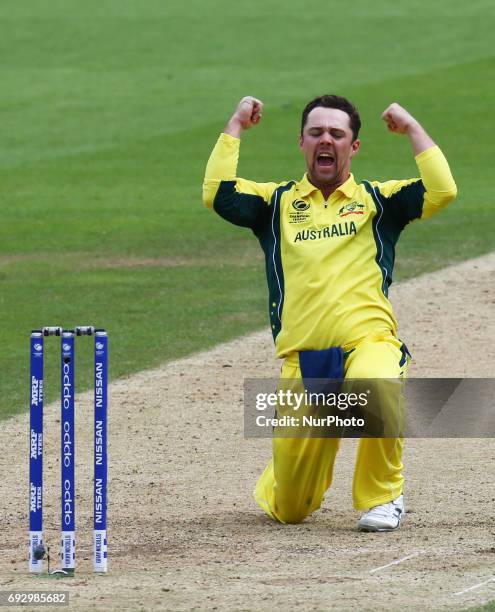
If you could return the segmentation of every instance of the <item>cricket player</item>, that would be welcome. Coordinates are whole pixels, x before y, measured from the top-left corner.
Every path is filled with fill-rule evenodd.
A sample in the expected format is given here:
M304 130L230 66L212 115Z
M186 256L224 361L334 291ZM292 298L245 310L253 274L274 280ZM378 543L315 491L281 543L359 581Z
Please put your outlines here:
M397 322L387 293L392 280L395 246L402 230L413 221L427 219L441 210L456 196L456 186L443 153L419 123L405 108L394 102L381 114L390 132L408 137L420 177L403 180L357 182L350 171L352 160L360 148L359 131L361 123L357 109L349 100L336 95L325 95L308 102L302 113L299 146L306 164L306 172L300 180L260 183L236 176L242 132L261 123L263 102L251 96L243 97L218 140L207 164L203 188L203 202L230 223L252 229L265 254L269 299L269 315L277 356L283 359L281 379L301 382L303 357L311 352L326 360L329 351L338 350L343 357L342 375L350 379L399 379L405 376L410 354L397 336ZM272 457L258 481L254 494L256 501L269 516L282 523L298 523L319 507L332 481L333 466L340 442L339 438L273 438ZM399 528L404 515L403 438L361 438L358 449L353 482L353 506L363 512L357 528L363 531L389 531Z

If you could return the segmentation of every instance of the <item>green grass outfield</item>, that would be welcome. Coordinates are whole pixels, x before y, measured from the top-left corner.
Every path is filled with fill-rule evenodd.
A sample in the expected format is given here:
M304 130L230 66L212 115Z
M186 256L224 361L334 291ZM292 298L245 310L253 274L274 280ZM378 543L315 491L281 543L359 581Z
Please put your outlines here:
M481 607L472 608L466 609L466 612L495 612L495 600Z
M362 149L352 168L357 178L386 179L417 175L407 139L388 134L379 117L386 105L395 99L415 113L441 145L450 162L460 190L458 201L444 215L406 231L399 248L396 279L402 279L492 250L495 225L492 166L495 150L492 136L493 2L477 0L454 7L446 0L405 3L359 0L352 3L278 0L243 4L222 0L178 2L123 0L22 0L3 0L0 6L0 122L0 217L0 415L6 416L27 409L29 329L43 325L95 323L110 330L112 378L121 376L215 344L267 324L264 270L257 243L248 231L230 226L201 207L201 186L204 167L214 141L241 95L254 94L266 102L263 124L245 137L239 174L262 181L301 177L304 169L297 145L300 110L308 99L325 91L345 94L358 104L363 118ZM84 367L80 368L80 389L89 383L89 341L81 340ZM47 370L53 379L57 351L53 346ZM54 398L57 383L49 379L48 398Z

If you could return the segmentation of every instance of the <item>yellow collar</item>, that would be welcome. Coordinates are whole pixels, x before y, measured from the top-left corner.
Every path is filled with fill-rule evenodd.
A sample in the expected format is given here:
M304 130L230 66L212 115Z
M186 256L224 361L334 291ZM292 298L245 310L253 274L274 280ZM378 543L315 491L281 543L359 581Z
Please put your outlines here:
M348 198L352 198L357 187L354 177L351 172L348 179L335 190L340 191ZM307 173L305 173L302 179L298 184L298 191L301 196L304 197L316 190L318 190L318 188L312 184L309 180Z

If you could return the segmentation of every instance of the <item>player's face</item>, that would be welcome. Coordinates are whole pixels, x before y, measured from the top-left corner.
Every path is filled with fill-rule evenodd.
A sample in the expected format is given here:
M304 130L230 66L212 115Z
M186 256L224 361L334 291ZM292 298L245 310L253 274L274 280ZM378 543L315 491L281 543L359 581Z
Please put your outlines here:
M353 140L353 135L350 125L350 116L342 110L322 107L316 107L308 115L306 124L300 139L300 147L305 157L309 179L315 186L320 187L338 186L347 180L350 170L351 159L358 151L360 143L359 139Z

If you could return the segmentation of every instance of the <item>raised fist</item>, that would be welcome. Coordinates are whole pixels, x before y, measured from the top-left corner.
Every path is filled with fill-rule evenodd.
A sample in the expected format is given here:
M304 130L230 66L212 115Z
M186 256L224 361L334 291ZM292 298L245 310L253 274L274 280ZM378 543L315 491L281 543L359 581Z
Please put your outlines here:
M248 129L254 125L258 124L260 122L262 115L263 103L259 100L251 96L247 96L241 99L230 121L237 121L243 129Z
M397 103L393 103L382 113L381 118L387 123L388 129L392 132L402 134L408 133L410 128L417 123L417 122L411 114Z

